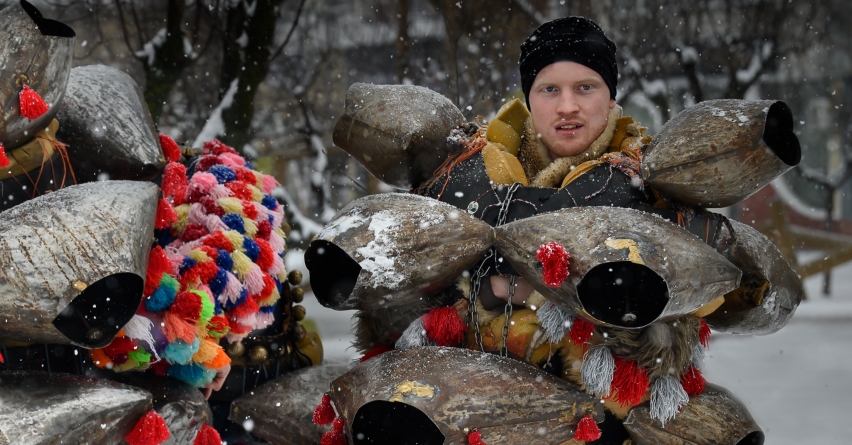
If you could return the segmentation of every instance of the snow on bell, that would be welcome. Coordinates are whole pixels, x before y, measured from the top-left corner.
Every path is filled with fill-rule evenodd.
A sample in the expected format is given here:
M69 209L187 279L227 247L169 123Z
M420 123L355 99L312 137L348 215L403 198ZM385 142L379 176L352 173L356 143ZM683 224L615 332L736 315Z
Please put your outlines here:
M120 70L102 65L91 65L72 68L67 92L58 116L61 125L58 134L59 139L68 144L68 150L77 179L83 182L98 180L101 173L106 173L109 179L149 180L157 176L164 169L166 162L159 141L157 131L144 99L142 90L130 76Z
M334 127L333 136L334 143L352 156L377 178L390 185L407 190L413 188L432 176L434 171L455 151L447 140L451 130L465 123L464 117L455 105L441 94L424 87L400 85L378 85L354 83L347 92L344 113Z
M321 437L327 428L313 423L314 410L332 381L350 369L349 364L326 363L321 365L299 369L272 380L231 402L229 420L240 425L250 419L253 423L252 434L275 444L282 445L293 445L316 444L321 442Z
M706 101L687 108L665 124L648 147L641 162L641 173L644 181L667 198L695 207L725 207L738 203L759 190L774 179L798 164L801 159L801 147L793 131L793 116L785 102L768 100L758 101L732 100L727 99Z
M490 226L453 206L430 198L411 194L389 193L369 196L354 201L341 210L314 239L305 254L305 262L310 274L312 288L320 304L337 310L388 307L428 298L456 281L460 274L474 265L492 245L493 232Z
M345 430L349 438L362 437L364 443L412 443L406 438L418 438L420 444L468 444L468 433L475 429L480 433L482 442L490 445L571 443L578 423L586 414L598 422L603 421L603 406L598 398L585 394L567 381L521 361L463 348L441 347L422 347L386 352L359 364L332 382L330 396L337 411L345 420Z
M782 328L792 317L804 295L803 286L801 280L774 244L767 237L748 225L731 220L736 236L736 244L729 257L730 261L743 271L740 287L725 296L725 303L705 318L709 325L715 330L737 334L762 335L773 333Z
M58 444L62 443L113 444L123 443L122 439L133 427L137 421L151 406L152 395L141 389L106 380L56 373L19 371L0 373L0 444Z
M623 424L636 445L694 445L717 444L746 445L764 445L765 436L748 411L744 404L724 388L708 383L705 389L700 395L692 396L676 416L662 426L658 420L652 418L650 406L645 404L634 407L629 413Z
M628 328L641 328L654 322L675 319L694 311L737 287L741 276L740 270L700 239L678 226L650 213L618 207L581 207L554 211L496 227L495 247L532 286L550 300L601 325ZM558 272L548 260L542 258L542 251L546 251L548 243L557 243L569 254L567 275L560 281L553 282L551 277Z
M0 214L0 338L25 342L54 343L70 343L87 348L105 347L133 316L140 304L154 227L154 222L160 190L154 183L131 181L104 181L68 187L23 203Z
M16 148L34 138L36 134L47 127L56 114L66 89L71 68L75 38L75 30L60 22L44 18L36 7L25 1L13 3L0 11L0 75L0 143L7 151ZM25 87L29 90L24 96L38 94L46 107L34 111L28 110L28 101L21 105L21 94Z

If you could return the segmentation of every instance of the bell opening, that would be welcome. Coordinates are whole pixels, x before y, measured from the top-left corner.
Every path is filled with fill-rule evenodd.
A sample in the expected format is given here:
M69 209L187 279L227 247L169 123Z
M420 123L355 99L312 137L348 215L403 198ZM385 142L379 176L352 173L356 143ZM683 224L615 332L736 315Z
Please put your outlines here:
M359 408L352 423L352 439L355 444L419 445L440 445L444 443L445 438L438 428L427 415L418 409L404 403L377 400L366 404Z
M123 326L133 317L141 302L144 285L144 278L132 273L117 273L101 279L90 285L68 304L52 322L55 327L74 344L88 348L97 348L107 346Z
M65 24L55 20L45 19L37 8L25 0L21 0L21 6L35 24L42 35L46 36L72 38L76 36L76 32L72 28Z
M737 445L763 445L765 440L764 434L760 431L756 431L749 434L737 443Z
M763 137L764 142L781 161L790 166L796 166L801 160L801 147L797 137L793 132L793 117L790 108L783 102L778 101L771 105L767 113Z
M341 305L352 292L362 269L360 265L338 246L325 240L314 240L305 253L305 264L310 273L310 280L312 289L318 301L325 307L335 308Z
M640 328L651 323L662 313L669 299L668 287L665 280L647 266L627 261L605 263L594 267L585 274L577 286L578 297L586 312L597 320L616 326Z

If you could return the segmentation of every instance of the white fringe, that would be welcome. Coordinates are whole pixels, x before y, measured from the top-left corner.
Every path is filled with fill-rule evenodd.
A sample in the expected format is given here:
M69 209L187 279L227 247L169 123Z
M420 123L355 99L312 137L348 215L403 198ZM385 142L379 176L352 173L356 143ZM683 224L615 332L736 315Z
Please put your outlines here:
M663 376L654 380L651 387L650 413L652 418L658 419L664 428L666 421L674 418L681 408L689 401L689 397L684 389L678 379L672 376Z
M401 350L425 346L435 346L435 342L428 338L424 327L423 326L423 317L420 317L411 323L402 334L395 344L395 348Z
M536 312L539 322L550 342L557 343L563 339L568 332L575 318L568 312L559 306L549 300L539 308Z
M140 315L135 314L123 328L125 335L130 338L146 342L149 346L149 348L156 360L152 360L152 363L161 360L156 349L155 341L152 334L153 322L149 319Z
M697 369L702 370L704 365L705 359L705 349L700 343L696 343L693 348L692 356L690 362L691 366Z
M587 393L593 394L598 396L609 397L615 368L614 359L609 349L604 345L597 345L591 347L584 355L581 370L581 377Z

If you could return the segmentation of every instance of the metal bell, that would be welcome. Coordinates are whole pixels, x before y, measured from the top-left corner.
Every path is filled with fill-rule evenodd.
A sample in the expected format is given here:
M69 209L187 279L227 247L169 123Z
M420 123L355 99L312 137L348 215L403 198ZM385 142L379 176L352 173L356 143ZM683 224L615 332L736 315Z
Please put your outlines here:
M56 114L65 93L71 67L76 33L68 26L60 22L42 17L40 11L28 2L22 0L12 4L0 11L0 77L0 126L0 143L8 150L15 148L34 138L37 133L47 127ZM39 94L49 107L48 111L34 121L20 116L19 93L25 84Z
M454 282L461 273L474 265L491 246L493 238L492 228L487 224L448 204L429 198L411 194L390 193L368 196L354 201L341 210L314 239L305 254L305 261L310 274L312 288L320 304L337 310L385 307L416 301L433 295Z
M254 423L252 434L278 445L303 445L320 443L322 434L327 428L313 424L312 418L315 406L319 403L323 394L327 391L331 381L349 369L349 365L332 363L303 368L272 380L252 390L232 402L229 420L241 425L246 419L252 419Z
M392 443L400 435L425 439L424 433L437 428L439 437L421 443L467 444L467 430L476 428L488 445L517 444L545 444L562 443L573 438L575 428L584 415L589 415L598 422L604 420L603 406L597 398L587 395L568 382L531 365L512 359L462 348L423 347L386 352L359 364L332 382L330 395L336 410L345 420L345 429L349 438L364 434L366 441L377 443Z
M703 393L692 397L679 413L663 427L658 420L651 418L650 407L646 404L640 405L632 409L623 423L636 445L705 445L710 444L729 445L763 445L765 438L763 433L742 402L722 387L708 383Z
M130 181L104 181L67 187L21 204L0 214L0 252L0 328L0 338L25 342L70 343L87 348L103 347L109 344L120 329L132 318L140 304L154 227L154 221L160 190L154 183Z
M142 90L129 75L117 69L101 65L75 67L71 72L68 89L58 116L60 123L58 138L68 145L68 150L77 179L83 182L99 180L99 174L106 173L108 179L151 180L162 171L166 163L159 141L157 131L144 99Z
M605 326L639 329L656 321L673 320L691 312L738 287L741 271L709 246L682 228L650 213L618 207L578 207L555 211L513 222L496 228L495 247L524 278L545 297L565 308ZM548 241L560 243L570 256L568 277L557 287L549 287L543 280L543 265L537 258L537 250Z
M141 389L106 380L56 373L18 371L0 373L0 444L94 443L119 443L144 413L151 407L152 395Z
M782 101L751 101L726 99L705 101L684 110L664 125L647 149L640 165L643 180L666 197L694 207L726 207L742 201L800 162L801 158L801 147L793 131L793 118L789 107Z
M401 85L378 85L354 83L347 92L344 112L334 127L333 136L334 143L352 156L377 178L386 183L402 189L411 189L432 176L433 172L451 155L457 151L447 141L450 131L464 123L465 118L455 105L441 94L424 87Z
M717 331L739 334L762 335L773 333L782 328L791 318L804 296L803 286L801 280L772 241L752 227L736 221L730 220L736 235L737 242L729 257L730 261L743 271L741 286L735 291L727 295L725 303L705 318L709 325Z

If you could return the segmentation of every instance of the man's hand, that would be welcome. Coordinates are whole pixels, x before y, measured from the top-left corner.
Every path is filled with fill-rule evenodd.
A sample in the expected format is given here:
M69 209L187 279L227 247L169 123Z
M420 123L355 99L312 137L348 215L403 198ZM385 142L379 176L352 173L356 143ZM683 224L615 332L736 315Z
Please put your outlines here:
M213 391L217 391L221 389L230 371L231 367L230 365L225 365L224 367L217 369L216 375L212 381L207 385L201 389L203 395L207 400L211 396Z

